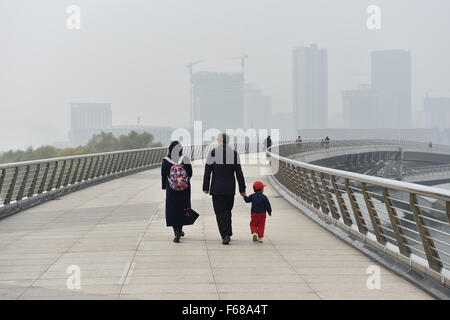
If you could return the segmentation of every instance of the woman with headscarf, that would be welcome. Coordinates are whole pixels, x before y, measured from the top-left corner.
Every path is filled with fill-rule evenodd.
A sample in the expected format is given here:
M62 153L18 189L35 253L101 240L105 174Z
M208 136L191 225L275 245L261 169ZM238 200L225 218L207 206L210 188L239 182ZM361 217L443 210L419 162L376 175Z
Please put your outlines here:
M188 157L183 155L183 149L181 144L177 141L172 141L168 149L168 155L163 159L161 167L162 185L162 189L166 190L165 212L166 220L166 225L173 228L175 236L174 240L175 244L180 242L180 238L185 235L182 229L184 225L192 224L193 222L189 216L191 207L191 194L190 179L192 176L192 166Z

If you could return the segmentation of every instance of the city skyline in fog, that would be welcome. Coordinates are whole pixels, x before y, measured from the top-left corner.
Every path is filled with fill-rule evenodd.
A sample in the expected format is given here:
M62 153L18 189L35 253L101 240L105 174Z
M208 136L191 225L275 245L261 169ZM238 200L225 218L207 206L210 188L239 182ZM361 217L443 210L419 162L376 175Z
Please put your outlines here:
M194 66L194 71L216 71L235 72L241 69L240 61L229 59L247 53L245 80L259 88L272 99L273 113L292 113L292 48L314 44L328 51L328 127L343 127L342 91L355 89L362 84L371 84L370 56L372 51L397 49L409 51L411 55L412 87L412 127L423 127L427 125L423 116L424 99L428 90L450 92L450 43L445 40L450 29L450 3L444 0L390 1L274 1L270 0L192 1L57 1L26 2L21 0L0 0L0 36L4 49L0 53L0 112L2 120L0 127L0 150L47 144L67 140L70 126L70 103L77 102L111 103L113 125L136 124L138 115L143 125L185 127L189 125L189 77L186 64L200 59L204 61ZM65 11L69 5L78 5L81 10L81 30L68 30L65 23L69 14ZM381 10L381 30L369 30L366 25L367 15L366 10L369 5L378 5ZM175 119L169 115L174 111L181 115Z

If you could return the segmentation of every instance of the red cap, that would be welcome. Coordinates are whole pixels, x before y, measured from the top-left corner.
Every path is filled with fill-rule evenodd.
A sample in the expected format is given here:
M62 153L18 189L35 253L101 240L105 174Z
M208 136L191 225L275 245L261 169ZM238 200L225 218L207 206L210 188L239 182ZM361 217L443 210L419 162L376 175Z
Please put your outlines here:
M266 185L261 182L262 181L257 181L255 182L254 182L253 186L254 190L259 190L266 186Z

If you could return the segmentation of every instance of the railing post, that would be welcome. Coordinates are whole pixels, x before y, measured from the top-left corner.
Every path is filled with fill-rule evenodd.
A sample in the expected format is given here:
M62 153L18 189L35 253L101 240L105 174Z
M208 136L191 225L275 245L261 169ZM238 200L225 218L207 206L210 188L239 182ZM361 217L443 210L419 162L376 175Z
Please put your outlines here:
M446 201L446 212L448 221L450 224L450 201Z
M89 172L91 172L92 166L94 159L94 157L89 157L91 158L86 158L86 161L84 165L83 172L84 176L83 180L86 181L90 180L89 179ZM87 166L87 162L89 159L89 166Z
M337 220L340 218L336 205L333 198L332 197L330 190L326 181L323 173L321 171L320 176L320 178L322 186L324 190L326 198L328 204L328 208L330 209L332 217Z
M145 161L144 165L146 166L149 166L150 165L151 151L152 150L148 150L146 153Z
M66 178L63 185L64 187L68 185L70 180L73 169L73 166L75 159L71 159L70 162L69 168L67 174L66 173Z
M140 164L142 156L142 152L139 151L139 153L137 150L135 159L133 163L132 169L135 169L140 167Z
M14 190L17 178L19 171L19 167L15 167L15 169L14 174L9 186L8 191L5 198L4 203L6 205L10 203Z
M422 242L423 246L430 268L434 270L439 272L442 268L442 264L439 257L439 253L437 251L433 240L427 228L420 209L418 205L417 195L413 193L410 193L410 203L411 207L417 226Z
M279 169L276 175L277 179L282 183L280 184L286 185L286 169L287 163L283 162L285 161L280 161L279 168Z
M312 176L311 178L309 177L306 169L304 167L303 169L303 174L304 180L306 184L309 191L310 196L312 201L313 206L317 209L321 206L320 205L318 201L318 197L315 193L312 183Z
M121 171L124 155L124 153L119 153L116 161L116 167L115 165L114 173L120 172Z
M145 166L146 163L147 153L146 151L141 151L141 159L139 165L139 167L141 167Z
M305 201L309 201L308 194L305 186L303 180L303 176L302 178L300 170L297 166L293 165L293 169L295 174L296 179L300 194L301 198Z
M368 230L364 220L357 201L356 196L355 196L351 187L349 179L345 179L347 193L352 207L353 214L355 218L359 232L363 234L366 234Z
M124 159L122 160L124 160L122 164L122 171L124 171L128 170L130 162L132 157L132 153L128 152L124 154Z
M160 150L156 151L157 150L151 150L150 154L149 165L153 165L155 163L157 155L159 151Z
M328 215L330 211L326 204L326 202L321 189L316 178L317 178L314 171L311 170L311 178L313 182L314 187L316 191L317 197L319 201L320 206L323 213Z
M42 194L44 191L45 186L47 179L48 174L50 165L50 162L48 162L44 171L44 173L38 190L38 194Z
M336 182L336 180L335 176L331 176L332 186L333 184L333 189L337 199L339 208L345 225L350 226L353 224L349 213L347 207L343 198L340 190Z
M294 166L293 164L287 164L288 181L289 181L291 191L292 191L298 196L300 196L300 193L298 181L296 180L296 176Z
M304 192L305 200L308 204L313 205L313 196L310 191L310 189L306 181L305 175L301 167L298 167L297 170L297 174L303 187Z
M115 168L117 164L118 156L117 154L113 154L111 157L111 159L109 167L107 173L109 175L115 172Z
M51 177L49 183L47 187L47 191L50 192L53 188L54 183L56 175L58 168L58 161L55 161Z
M79 179L77 179L78 181L76 182L81 182L83 181L85 176L86 176L85 172L86 170L88 158L86 157L83 162L83 166L79 175Z
M411 251L407 245L407 240L405 237L399 221L397 213L395 209L392 204L392 200L390 198L389 193L387 188L383 188L383 197L389 217L391 224L397 243L400 253L406 256L410 257Z
M0 180L0 195L3 187L3 186L6 174L6 169L2 169L1 171Z
M106 161L104 161L103 165L103 169L101 175L101 176L105 176L107 175L110 168L111 167L112 159L114 155L108 154L106 157Z
M100 166L99 167L99 162L102 161L103 161L103 156L99 156L95 157L95 164L93 170L92 170L90 178L93 179L98 177L98 172L97 172Z
M32 182L29 189L27 197L30 198L34 195L34 193L37 181L40 171L40 164L37 164L37 165Z
M16 198L16 201L19 201L23 199L24 191L25 191L26 183L27 183L30 170L30 165L26 166L26 171L23 177L22 181L18 194Z
M366 205L367 210L369 214L375 235L379 243L384 244L386 243L386 239L382 228L380 227L381 223L374 205L372 200L367 190L367 186L366 183L362 182L361 185L364 198Z
M66 164L67 160L64 160L63 163L63 165L59 173L58 180L57 178L57 183L55 187L57 189L61 187L59 186L61 186L64 173L66 166Z

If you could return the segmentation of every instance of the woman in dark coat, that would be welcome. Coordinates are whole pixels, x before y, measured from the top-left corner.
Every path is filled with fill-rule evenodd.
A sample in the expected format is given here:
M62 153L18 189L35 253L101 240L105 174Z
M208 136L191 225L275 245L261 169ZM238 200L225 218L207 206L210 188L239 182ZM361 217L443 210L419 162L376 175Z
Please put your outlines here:
M186 210L191 209L191 192L190 179L192 176L192 166L188 157L181 154L183 150L181 145L178 141L174 141L169 145L167 157L175 163L179 162L181 156L183 156L182 165L186 172L188 179L188 187L183 191L173 190L169 185L168 180L172 163L166 159L163 159L161 168L162 184L162 189L166 189L166 200L165 205L166 225L168 226L172 226L175 234L174 242L179 243L180 237L184 236L184 232L182 231L183 225L193 224L192 222L186 214Z

